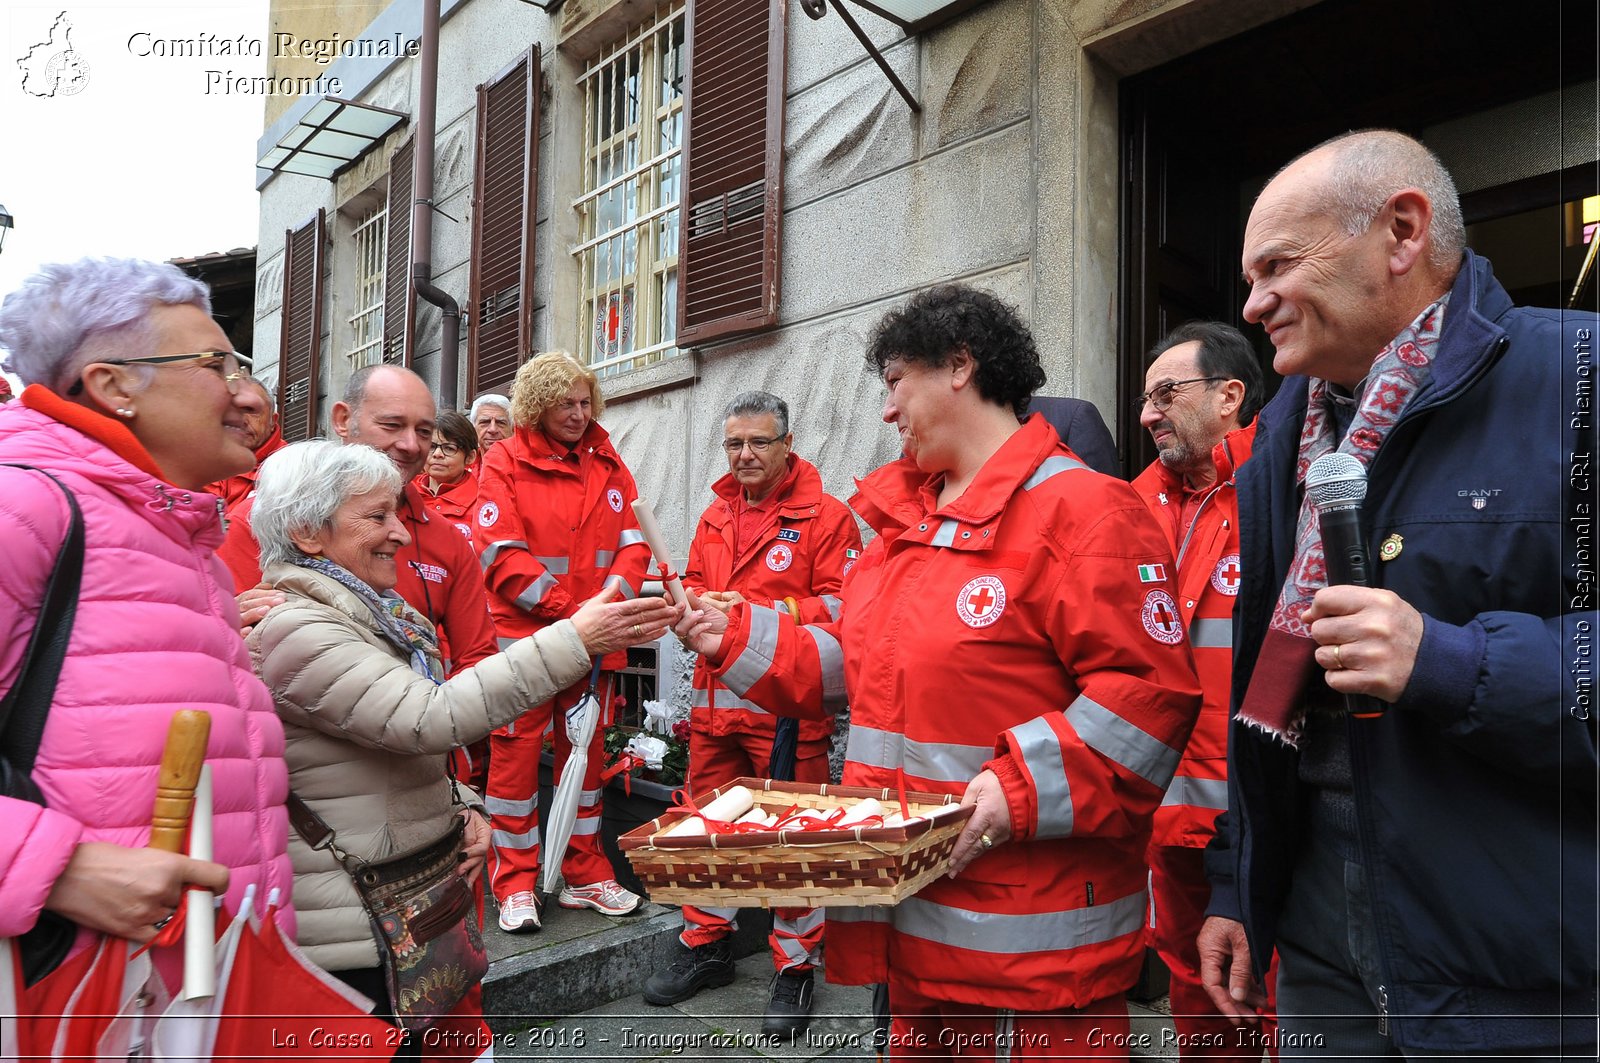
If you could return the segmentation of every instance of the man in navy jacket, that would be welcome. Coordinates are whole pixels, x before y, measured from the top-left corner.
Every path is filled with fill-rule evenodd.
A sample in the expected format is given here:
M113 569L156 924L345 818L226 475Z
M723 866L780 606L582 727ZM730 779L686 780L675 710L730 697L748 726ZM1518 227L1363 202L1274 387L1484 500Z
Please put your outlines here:
M1260 997L1255 978L1277 948L1280 1055L1595 1054L1597 904L1595 671L1600 624L1596 578L1596 315L1514 307L1486 261L1466 250L1457 194L1447 172L1422 145L1395 132L1369 131L1333 139L1289 163L1259 195L1245 233L1246 319L1267 329L1285 385L1260 415L1253 457L1238 478L1244 580L1236 609L1229 808L1207 858L1214 896L1198 942L1207 989L1223 1011L1248 1022ZM1302 500L1307 460L1331 449L1356 456L1369 474L1364 508L1372 587L1326 586L1319 527ZM1345 694L1377 698L1381 714L1347 715Z

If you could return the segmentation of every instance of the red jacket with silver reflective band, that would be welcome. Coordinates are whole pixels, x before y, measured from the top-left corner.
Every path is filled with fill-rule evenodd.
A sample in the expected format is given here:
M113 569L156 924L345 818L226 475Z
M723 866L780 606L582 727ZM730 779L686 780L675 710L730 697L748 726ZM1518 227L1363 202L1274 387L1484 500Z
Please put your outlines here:
M450 522L428 515L423 493L414 482L405 485L397 515L411 537L411 543L396 552L397 576L394 591L435 626L440 640L441 658L452 676L498 651L472 544ZM249 525L255 497L252 492L227 515L228 531L218 554L233 575L237 590L251 589L261 583L260 548Z
M1185 491L1182 479L1157 460L1131 482L1164 532L1177 558L1177 602L1193 651L1203 693L1202 710L1177 771L1154 821L1153 844L1201 848L1213 837L1215 817L1227 808L1227 743L1232 667L1232 613L1241 578L1235 469L1250 457L1255 428L1253 424L1229 433L1213 450L1217 479L1204 493L1190 527L1182 527Z
M479 474L479 496L474 531L496 631L502 639L522 638L570 615L614 577L620 584L621 597L637 597L646 577L650 554L630 504L638 497L634 479L598 422L591 422L575 450L551 441L541 430L518 427L512 437L489 449ZM627 655L621 650L604 659L607 669L624 667Z
M770 501L777 517L764 535L735 552L736 507L742 506L742 486L729 474L711 488L718 498L702 514L690 548L685 584L694 590L736 590L754 604L773 606L792 596L797 602L801 623L836 620L843 577L860 553L861 538L854 518L844 504L823 491L821 476L812 464L792 454L789 459L790 474ZM693 677L693 727L703 733L721 735L739 733L772 735L776 721L766 708L737 696L712 680L707 664L699 660ZM833 720L801 720L798 734L801 740L823 740L833 736Z
M1173 565L1165 541L1128 485L1087 469L1035 414L986 464L959 500L937 509L937 484L903 459L862 480L852 505L879 533L846 579L839 623L796 626L759 607L737 608L716 674L736 692L766 704L795 704L810 714L837 707L848 693L851 722L844 783L895 788L902 768L907 788L957 795L986 767L996 771L1008 800L1015 835L953 879L941 877L896 907L828 908L829 978L846 983L883 982L891 966L930 996L959 1003L1031 1011L1074 1008L1123 991L1136 980L1142 959L1147 906L1144 854L1151 822L1199 709L1199 688L1167 581L1141 582L1140 566Z

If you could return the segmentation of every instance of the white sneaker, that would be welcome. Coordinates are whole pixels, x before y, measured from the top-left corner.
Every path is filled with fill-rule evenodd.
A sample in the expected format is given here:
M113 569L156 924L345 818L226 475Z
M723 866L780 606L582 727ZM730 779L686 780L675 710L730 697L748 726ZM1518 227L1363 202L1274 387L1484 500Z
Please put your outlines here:
M541 929L540 912L535 894L530 891L519 891L511 894L499 904L498 926L504 931L511 933L536 932Z
M574 887L564 885L558 896L558 902L563 908L576 909L587 907L608 916L621 916L633 912L641 902L641 897L622 887L616 880L612 879L583 886Z

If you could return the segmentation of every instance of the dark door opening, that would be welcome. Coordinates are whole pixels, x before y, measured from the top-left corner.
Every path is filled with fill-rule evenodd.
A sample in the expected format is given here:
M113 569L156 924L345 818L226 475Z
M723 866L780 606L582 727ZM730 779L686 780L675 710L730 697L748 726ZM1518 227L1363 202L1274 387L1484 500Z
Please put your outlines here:
M1510 16L1502 0L1330 0L1129 79L1120 86L1123 170L1118 446L1127 474L1135 474L1156 457L1147 434L1127 411L1143 387L1146 351L1173 326L1200 317L1241 326L1261 353L1272 389L1271 350L1259 328L1244 325L1240 315L1246 293L1239 276L1242 229L1255 194L1275 170L1300 152L1341 131L1372 127L1396 128L1428 141L1427 130L1516 101L1560 93L1560 106L1587 107L1590 135L1594 131L1596 4L1588 2L1523 4ZM1597 194L1593 144L1579 165L1562 165L1463 194L1470 246L1517 265L1514 298L1536 305L1565 306L1587 253L1581 201ZM1515 158L1522 134L1561 135L1545 128L1482 144L1482 151ZM1596 283L1590 282L1585 304L1594 307Z

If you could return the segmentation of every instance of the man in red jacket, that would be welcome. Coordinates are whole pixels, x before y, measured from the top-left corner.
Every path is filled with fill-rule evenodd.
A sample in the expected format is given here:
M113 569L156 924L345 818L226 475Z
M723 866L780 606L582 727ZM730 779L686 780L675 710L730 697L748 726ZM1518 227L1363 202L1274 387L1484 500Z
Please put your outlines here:
M753 391L738 395L726 408L722 443L731 471L712 486L715 499L703 513L693 539L684 580L706 602L725 612L740 602L760 603L801 624L837 620L843 576L859 555L862 539L847 506L824 492L817 468L793 453L787 403L769 392ZM691 789L698 792L718 787L739 776L771 776L777 718L761 705L738 697L715 681L702 660L694 672L690 750ZM814 970L820 959L824 913L814 908L777 908L770 940L776 971L763 1032L781 1036L799 1033L810 1023ZM646 982L644 998L653 1005L669 1005L689 998L705 986L729 984L735 975L729 944L735 910L684 907L683 952ZM780 776L801 782L829 782L828 752L833 731L832 720L799 720L792 766Z
M638 596L651 558L630 504L638 497L633 477L596 419L605 407L594 373L562 352L537 355L520 369L511 394L514 435L489 448L482 461L474 530L495 627L501 639L520 639L572 614L586 600L613 583L622 597ZM537 775L545 731L553 726L558 783L570 752L564 718L590 686L588 677L492 734L487 804L493 829L492 887L499 906L499 926L509 932L533 932L542 926L536 885L542 856ZM566 852L544 855L560 862L565 881L557 901L565 908L587 907L611 916L635 911L641 898L619 885L600 842L603 717L591 744L573 832ZM625 652L604 657L596 685L603 708L611 705L612 673L626 663Z
M428 515L421 492L413 482L424 463L431 445L436 405L424 380L409 369L381 364L357 370L331 412L334 431L345 444L363 443L387 453L406 483L398 513L413 541L397 553L398 577L395 590L437 627L448 673L452 675L497 652L473 546L448 521ZM230 513L227 536L218 554L233 574L236 587L241 588L240 609L248 623L252 609L282 601L280 593L261 588L260 550L248 523L254 500L248 497Z
M256 466L251 470L208 485L206 489L223 500L225 512L229 512L254 490L256 478L261 462L285 445L278 423L278 419L269 385L257 379L251 378L244 382L239 394L237 405L243 408L246 428L250 435L249 444L256 455Z
M1174 330L1154 346L1139 409L1140 421L1155 441L1159 457L1132 482L1167 537L1176 557L1177 607L1189 636L1203 690L1202 711L1156 817L1148 857L1151 871L1151 941L1171 973L1170 996L1181 1059L1261 1053L1261 1026L1237 1027L1216 1010L1202 984L1195 942L1210 896L1202 854L1214 832L1213 821L1227 806L1226 744L1232 662L1232 615L1241 575L1235 469L1250 457L1256 413L1264 400L1263 375L1255 352L1238 329L1216 322L1189 322Z

